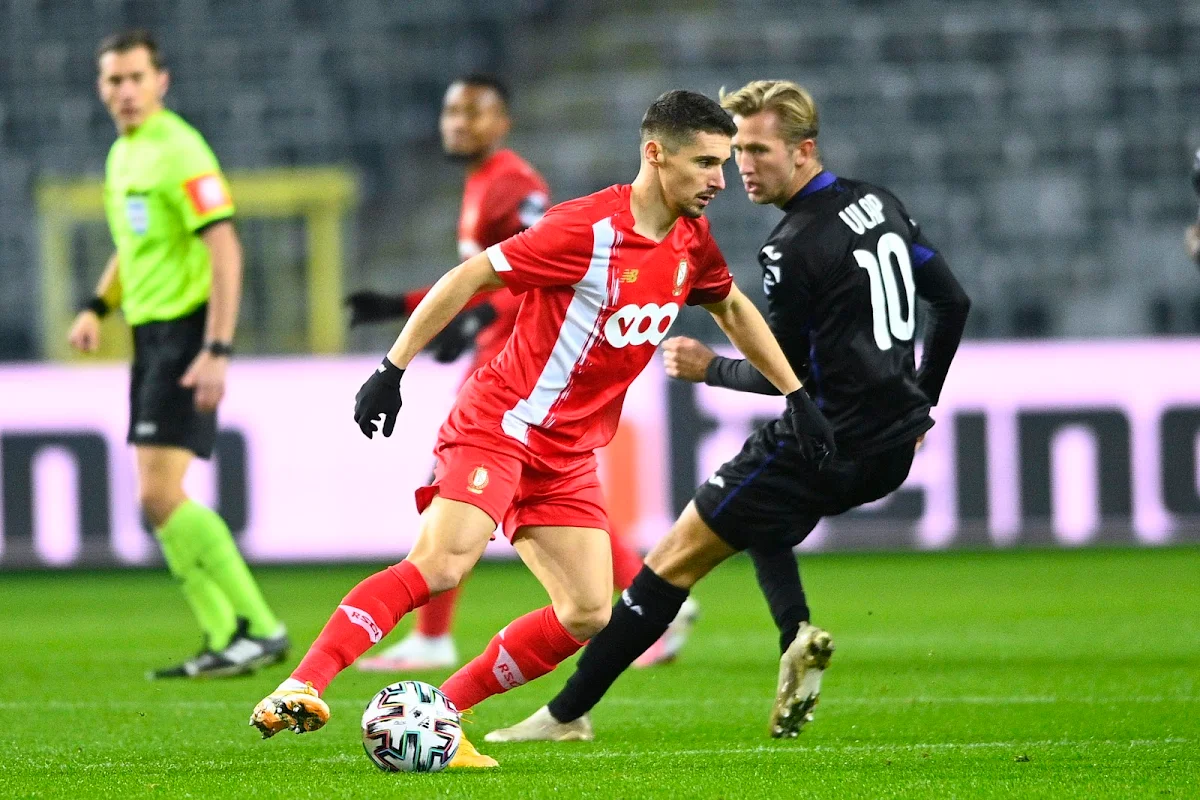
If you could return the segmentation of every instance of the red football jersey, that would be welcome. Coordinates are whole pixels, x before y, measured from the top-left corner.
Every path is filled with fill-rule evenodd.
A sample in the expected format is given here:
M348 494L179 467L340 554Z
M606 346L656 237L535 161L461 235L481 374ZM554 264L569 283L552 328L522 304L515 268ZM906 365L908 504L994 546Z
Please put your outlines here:
M458 226L458 253L463 261L535 224L545 213L549 203L549 189L547 183L535 169L512 150L504 149L492 154L466 181ZM495 308L497 316L494 322L479 332L475 342L475 354L470 372L489 362L502 350L512 331L522 299L504 288L477 296L473 304L484 298ZM407 313L411 313L427 293L427 289L407 294Z
M733 280L705 219L679 218L663 242L654 242L633 231L629 185L620 185L552 208L536 226L486 250L494 268L512 293L525 296L511 337L498 357L474 373L463 387L443 435L461 436L475 431L504 434L525 443L534 454L551 456L585 453L608 443L615 434L626 389L648 363L684 304L709 304L726 298Z

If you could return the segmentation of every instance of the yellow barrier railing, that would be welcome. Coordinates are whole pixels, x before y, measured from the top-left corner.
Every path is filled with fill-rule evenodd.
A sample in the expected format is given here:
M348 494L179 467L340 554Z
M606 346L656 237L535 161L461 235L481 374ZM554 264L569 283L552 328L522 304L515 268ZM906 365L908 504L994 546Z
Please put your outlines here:
M356 203L359 186L352 172L337 168L291 168L236 172L227 174L240 219L301 219L304 224L306 250L307 308L307 342L313 353L341 353L344 343L341 304L345 255L343 220ZM102 183L99 178L42 181L36 193L41 229L42 261L42 317L44 350L49 357L64 360L73 356L66 342L66 333L76 310L75 298L82 293L76 290L70 247L74 230L81 224L104 221ZM116 336L116 327L107 322L100 357L128 357L128 336ZM98 276L103 263L97 264L94 275Z

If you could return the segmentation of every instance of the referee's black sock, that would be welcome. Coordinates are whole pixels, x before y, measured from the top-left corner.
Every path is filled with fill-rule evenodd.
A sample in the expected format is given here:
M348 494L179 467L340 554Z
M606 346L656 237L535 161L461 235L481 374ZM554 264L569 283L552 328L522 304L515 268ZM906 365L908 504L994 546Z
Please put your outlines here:
M597 704L620 674L664 633L688 595L688 591L669 584L644 565L614 606L609 624L587 644L578 662L576 670L559 693L548 705L551 715L560 722L570 722L588 712Z
M754 565L758 582L768 604L772 617L780 632L780 652L786 651L796 636L800 624L809 621L810 613L800 579L797 561L790 547L782 546L771 548L752 548L748 550Z

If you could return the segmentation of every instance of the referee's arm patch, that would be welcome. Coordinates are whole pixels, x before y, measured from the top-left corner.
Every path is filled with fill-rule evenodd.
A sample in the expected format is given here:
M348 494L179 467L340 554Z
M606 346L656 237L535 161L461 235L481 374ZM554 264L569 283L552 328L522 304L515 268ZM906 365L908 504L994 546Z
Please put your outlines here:
M208 172L196 176L184 182L184 189L192 214L201 221L223 212L233 211L233 200L220 174L215 172Z

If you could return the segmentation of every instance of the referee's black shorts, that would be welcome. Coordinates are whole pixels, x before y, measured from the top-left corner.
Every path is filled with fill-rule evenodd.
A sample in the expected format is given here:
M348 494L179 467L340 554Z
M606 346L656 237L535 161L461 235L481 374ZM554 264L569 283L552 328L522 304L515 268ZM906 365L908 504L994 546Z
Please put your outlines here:
M796 440L780 419L764 424L747 440L739 454L721 466L714 475L695 492L694 502L701 519L723 540L738 551L755 546L796 546L810 533L822 517L836 515L890 494L906 480L915 453L915 439L879 453L855 458L837 457L821 470L800 456Z
M200 413L195 407L194 390L181 387L178 383L203 347L208 306L203 305L196 310L178 319L145 323L133 327L134 354L130 390L130 416L127 442L136 445L159 445L186 448L201 458L210 458L216 440L217 424L215 413Z

